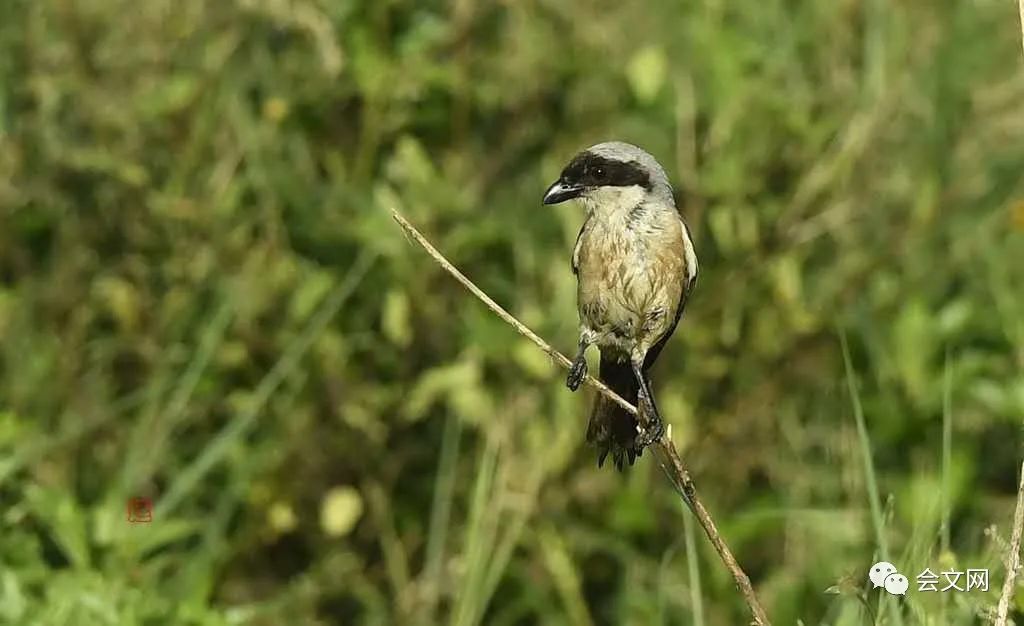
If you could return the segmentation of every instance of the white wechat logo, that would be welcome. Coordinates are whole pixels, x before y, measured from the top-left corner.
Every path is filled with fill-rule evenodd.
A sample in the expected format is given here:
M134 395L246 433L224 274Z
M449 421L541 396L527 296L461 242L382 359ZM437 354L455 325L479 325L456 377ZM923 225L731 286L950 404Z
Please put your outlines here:
M898 573L892 573L885 578L884 589L892 595L905 595L909 585L908 580L906 577Z
M869 572L869 580L873 583L873 588L884 587L886 578L890 575L898 573L896 567L891 563L882 561L877 563L872 566Z
M905 595L909 585L908 579L897 571L896 567L892 564L888 562L883 561L877 563L872 566L869 572L869 578L875 588L883 587L890 595Z

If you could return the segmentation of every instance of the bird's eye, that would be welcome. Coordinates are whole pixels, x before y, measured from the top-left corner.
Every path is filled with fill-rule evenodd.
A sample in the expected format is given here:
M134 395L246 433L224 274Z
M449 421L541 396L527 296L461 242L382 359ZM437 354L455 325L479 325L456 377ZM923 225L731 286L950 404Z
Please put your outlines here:
M595 179L602 180L606 177L606 173L603 167L595 167L592 172Z

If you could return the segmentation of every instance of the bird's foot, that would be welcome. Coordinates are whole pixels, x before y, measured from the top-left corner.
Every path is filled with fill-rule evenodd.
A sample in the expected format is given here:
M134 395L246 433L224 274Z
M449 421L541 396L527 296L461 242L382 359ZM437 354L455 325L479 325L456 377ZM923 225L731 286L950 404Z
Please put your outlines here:
M647 427L641 427L635 441L637 451L641 451L646 447L660 440L664 432L664 424L660 418L656 417L649 421Z
M660 440L664 432L664 424L653 405L647 397L642 394L639 399L638 406L641 416L646 416L646 426L638 425L638 433L635 440L636 450L641 451L646 447Z
M580 386L587 375L588 366L584 356L581 353L572 364L566 382L567 387L572 391L576 391Z

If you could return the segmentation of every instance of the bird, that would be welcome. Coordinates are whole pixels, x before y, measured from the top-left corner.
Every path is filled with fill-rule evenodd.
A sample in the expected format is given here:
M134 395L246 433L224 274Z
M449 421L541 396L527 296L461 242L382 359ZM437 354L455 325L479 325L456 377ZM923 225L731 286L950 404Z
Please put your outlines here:
M624 399L633 404L644 419L640 419L599 393L591 410L585 439L598 449L598 467L602 466L609 453L620 472L626 460L631 466L645 447L661 439L665 426L655 402L649 372L679 322L697 279L698 263L689 228L675 202L673 188L664 169L652 155L637 146L616 140L593 145L575 155L545 192L542 204L553 205L576 199L586 212L573 250L571 268L577 279L577 307L579 319L578 349L565 384L575 392L587 376L586 349L595 344L600 350L599 379Z

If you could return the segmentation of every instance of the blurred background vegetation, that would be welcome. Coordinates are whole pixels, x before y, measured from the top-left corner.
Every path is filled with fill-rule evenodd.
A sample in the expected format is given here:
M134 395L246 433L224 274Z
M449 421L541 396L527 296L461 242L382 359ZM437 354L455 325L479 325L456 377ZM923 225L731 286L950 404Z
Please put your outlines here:
M727 574L648 456L625 474L597 469L583 439L589 395L566 392L563 372L475 301L404 238L387 211L398 207L487 292L565 352L576 344L575 290L568 259L582 216L576 206L542 207L540 194L576 150L612 137L643 145L658 157L682 189L703 266L698 290L655 375L662 408L711 510L777 624L969 624L985 622L1002 584L1024 417L1024 75L1015 3L1005 1L765 0L624 3L607 0L143 0L5 0L0 5L0 623L22 625L535 624L743 624L747 613ZM990 568L991 592L919 594L913 578L924 569ZM885 554L912 580L908 599L897 604L866 588L867 567ZM153 524L127 524L124 502L135 495L154 499Z

